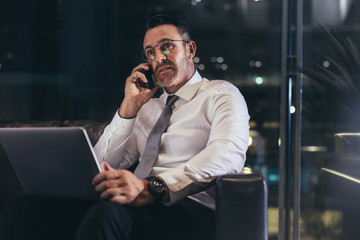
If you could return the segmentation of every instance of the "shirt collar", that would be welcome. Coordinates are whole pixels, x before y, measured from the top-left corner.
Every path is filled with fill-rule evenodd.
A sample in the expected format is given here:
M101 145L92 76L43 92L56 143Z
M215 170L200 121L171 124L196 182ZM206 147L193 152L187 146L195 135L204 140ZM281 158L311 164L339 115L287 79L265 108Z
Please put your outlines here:
M189 81L176 92L174 94L187 101L190 101L201 87L203 82L202 79L201 75L196 70L194 74ZM164 90L165 100L169 94L165 91Z

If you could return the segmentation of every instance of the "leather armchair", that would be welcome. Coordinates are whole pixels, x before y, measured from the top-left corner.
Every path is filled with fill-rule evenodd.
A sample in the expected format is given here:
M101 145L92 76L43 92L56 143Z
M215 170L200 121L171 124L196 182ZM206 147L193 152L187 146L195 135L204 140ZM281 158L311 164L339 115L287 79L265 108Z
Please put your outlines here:
M258 171L248 168L244 168L244 171L238 174L231 174L218 177L215 188L216 190L216 231L218 240L233 240L237 239L246 240L268 240L267 215L267 184L262 174ZM102 123L86 120L78 120L69 122L49 121L43 122L39 121L31 122L8 122L0 121L0 127L81 127L85 128L93 145L97 142L105 127L109 123Z
M216 232L218 240L233 240L237 239L246 240L268 240L267 215L267 184L262 174L256 170L248 168L244 168L242 173L236 174L231 174L218 177L216 184Z

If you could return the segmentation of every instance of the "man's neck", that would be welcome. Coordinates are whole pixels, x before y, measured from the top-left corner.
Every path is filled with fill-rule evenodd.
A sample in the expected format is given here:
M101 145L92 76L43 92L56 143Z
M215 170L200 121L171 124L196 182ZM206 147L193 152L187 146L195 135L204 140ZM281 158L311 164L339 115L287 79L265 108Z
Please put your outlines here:
M183 86L194 76L195 72L195 70L194 70L192 75L187 77L186 80L181 81L177 84L171 85L173 86L165 87L164 86L165 91L170 94L174 94L176 92Z
M166 87L164 88L166 92L170 94L174 94L176 92L190 80L189 78L187 81L183 81L176 85L173 85L169 87Z

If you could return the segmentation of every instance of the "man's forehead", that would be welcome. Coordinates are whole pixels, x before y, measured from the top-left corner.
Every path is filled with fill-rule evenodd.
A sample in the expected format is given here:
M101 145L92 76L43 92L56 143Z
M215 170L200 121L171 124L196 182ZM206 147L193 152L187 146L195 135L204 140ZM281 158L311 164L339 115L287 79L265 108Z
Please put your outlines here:
M173 39L168 38L164 38L160 40L156 43L160 44L171 40ZM152 45L146 45L144 48L144 49L149 48L155 47Z
M181 35L179 33L178 28L173 25L167 24L165 25L161 25L154 28L148 30L145 34L143 45L144 48L151 46L153 46L165 40L170 39L174 40L175 39L181 39Z

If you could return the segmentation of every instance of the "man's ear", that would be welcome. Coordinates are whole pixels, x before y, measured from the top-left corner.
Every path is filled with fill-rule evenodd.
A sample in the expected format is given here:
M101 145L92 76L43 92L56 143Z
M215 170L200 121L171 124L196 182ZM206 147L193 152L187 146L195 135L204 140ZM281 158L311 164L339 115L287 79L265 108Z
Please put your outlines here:
M194 56L195 58L196 50L196 45L194 41L190 41L188 44L188 56L191 60Z

